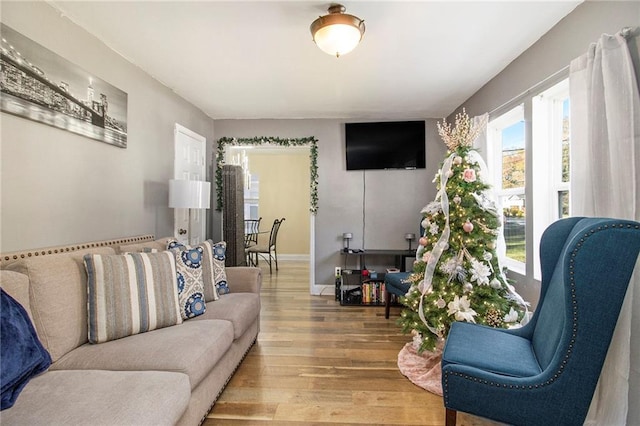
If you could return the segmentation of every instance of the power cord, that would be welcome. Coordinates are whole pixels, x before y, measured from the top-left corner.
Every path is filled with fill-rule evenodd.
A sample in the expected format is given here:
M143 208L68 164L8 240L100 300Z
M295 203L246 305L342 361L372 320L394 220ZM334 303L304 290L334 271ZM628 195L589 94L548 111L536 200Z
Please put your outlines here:
M362 224L363 222L362 229L362 249L366 248L365 247L365 235L366 213L366 170L363 170L363 200L362 211L363 219Z

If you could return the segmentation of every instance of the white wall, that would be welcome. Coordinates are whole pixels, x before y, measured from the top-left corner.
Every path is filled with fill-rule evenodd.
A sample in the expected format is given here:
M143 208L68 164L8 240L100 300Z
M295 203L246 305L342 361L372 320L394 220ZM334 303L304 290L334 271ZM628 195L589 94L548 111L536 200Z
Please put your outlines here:
M602 33L615 34L624 27L635 27L634 36L629 42L637 77L640 82L640 1L587 1L579 6L493 79L458 108L464 107L471 116L491 111L521 94L538 83L569 65L570 61L586 52L590 44L596 42ZM637 362L632 361L630 380L628 425L640 425L640 373ZM636 290L633 308L631 346L631 360L640 360L640 299ZM532 300L531 295L535 293L535 301L539 292L539 283L514 274L513 275L518 281L519 291L527 300Z
M344 136L344 120L313 120L218 120L214 121L216 139L223 137L244 137L267 136L286 138L300 138L314 136L318 139L319 209L315 221L315 276L317 285L333 285L334 266L342 266L344 259L337 253L342 247L342 233L351 231L354 235L351 247L361 248L364 237L366 249L384 248L401 249L406 247L405 234L409 232L418 233L420 210L435 197L435 187L432 180L445 154L446 148L437 134L436 120L430 119L426 120L426 169L417 170L369 171L346 171ZM214 218L214 229L219 228L219 218ZM366 178L366 195L362 180ZM365 195L365 204L363 210L363 195Z
M2 22L20 33L128 94L128 147L123 149L26 119L2 113L0 174L1 183L0 252L150 233L159 237L173 234L173 211L168 208L168 180L173 176L173 131L175 121L206 137L210 146L213 139L213 121L199 110L108 48L101 42L65 18L44 2L2 2Z

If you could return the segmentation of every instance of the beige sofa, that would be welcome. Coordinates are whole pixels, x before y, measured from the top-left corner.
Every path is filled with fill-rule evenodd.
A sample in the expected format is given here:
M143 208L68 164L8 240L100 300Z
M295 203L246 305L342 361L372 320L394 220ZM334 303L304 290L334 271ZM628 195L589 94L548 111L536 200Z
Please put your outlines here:
M87 278L82 257L89 253L112 254L141 251L145 248L165 249L167 240L153 240L152 236L137 237L5 255L1 258L0 286L23 305L31 317L40 340L51 356L53 362L48 371L32 379L21 392L14 406L0 412L0 425L196 425L200 424L255 341L259 330L261 274L259 268L235 267L226 269L230 293L208 303L205 314L179 324L98 344L87 343Z

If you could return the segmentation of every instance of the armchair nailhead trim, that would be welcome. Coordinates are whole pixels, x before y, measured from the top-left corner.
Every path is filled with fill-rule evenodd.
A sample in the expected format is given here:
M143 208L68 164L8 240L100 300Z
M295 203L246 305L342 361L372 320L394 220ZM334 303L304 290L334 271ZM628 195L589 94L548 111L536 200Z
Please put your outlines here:
M599 231L608 229L610 225L602 225L592 229L581 238L570 255L569 264L569 278L570 292L573 308L573 323L571 339L564 357L558 370L553 376L545 382L532 385L509 385L509 389L514 389L531 390L550 385L559 378L565 367L571 355L573 347L576 341L577 333L577 327L578 309L576 297L576 287L574 269L575 258L579 250L587 238ZM446 372L444 382L445 386L444 393L446 407L448 403L448 381L449 375L452 375L476 382L484 383L485 385L494 386L494 382L490 382L465 374L454 372ZM621 224L613 224L612 228L618 227L622 229L626 227L628 229L633 228L637 230L640 229L640 225ZM503 389L507 387L507 384L502 384ZM500 383L495 383L495 386L500 387Z

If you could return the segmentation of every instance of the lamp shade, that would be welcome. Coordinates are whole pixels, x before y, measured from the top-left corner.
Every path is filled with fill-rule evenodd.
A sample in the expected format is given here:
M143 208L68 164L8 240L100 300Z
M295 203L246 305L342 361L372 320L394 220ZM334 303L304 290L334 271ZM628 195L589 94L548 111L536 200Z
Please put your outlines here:
M345 7L339 4L335 4L328 8L329 14L318 18L311 24L310 29L315 43L321 50L327 53L338 57L350 52L358 45L362 38L365 31L364 21L357 17L349 14L345 14Z
M187 208L204 209L210 207L210 183L205 181L183 180L169 180L169 207L174 208Z

